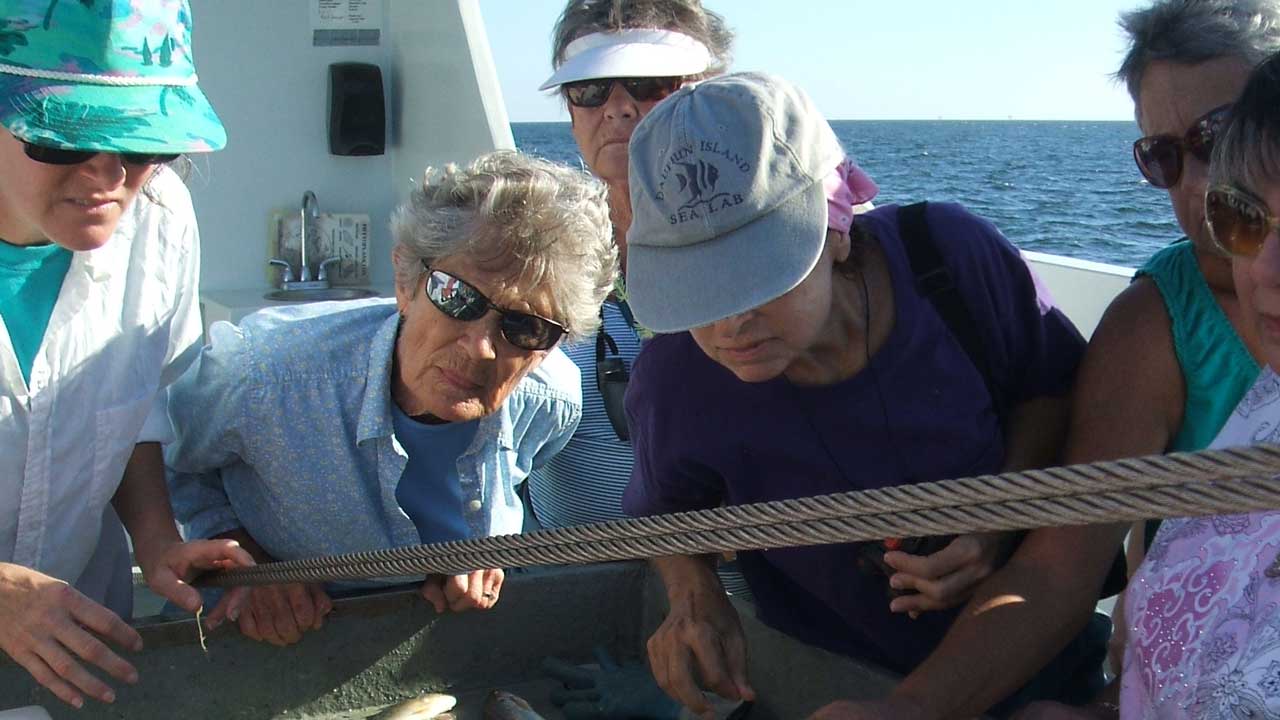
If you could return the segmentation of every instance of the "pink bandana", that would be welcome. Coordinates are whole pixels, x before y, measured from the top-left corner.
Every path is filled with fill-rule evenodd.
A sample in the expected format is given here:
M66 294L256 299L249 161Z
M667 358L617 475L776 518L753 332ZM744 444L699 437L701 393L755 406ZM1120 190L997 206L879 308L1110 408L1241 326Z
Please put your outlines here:
M878 186L852 159L846 158L823 180L828 204L828 227L845 233L850 231L853 215L853 207L870 201L878 194Z

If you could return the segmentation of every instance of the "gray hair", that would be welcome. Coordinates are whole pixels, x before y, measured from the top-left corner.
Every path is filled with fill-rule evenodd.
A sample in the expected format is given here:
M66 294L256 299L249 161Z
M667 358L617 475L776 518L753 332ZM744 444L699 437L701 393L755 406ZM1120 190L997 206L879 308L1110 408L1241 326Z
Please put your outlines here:
M1148 7L1123 14L1118 24L1130 39L1129 49L1116 75L1117 80L1125 84L1132 99L1137 103L1143 77L1150 64L1161 60L1190 65L1221 58L1238 57L1254 66L1280 48L1280 4L1275 0L1157 0Z
M1280 181L1280 53L1271 57L1252 72L1240 97L1233 107L1226 129L1218 139L1210 165L1210 185L1230 185L1244 188L1255 194L1263 193L1267 185Z
M702 74L694 79L702 79L725 73L731 62L731 53L734 36L721 15L702 7L700 0L570 0L553 29L553 68L564 63L567 46L577 38L597 32L616 32L624 29L645 28L665 29L682 33L702 42L712 54L712 65Z
M463 169L450 163L441 173L428 169L422 184L392 218L393 260L397 287L415 292L425 264L462 253L483 265L505 273L510 282L526 288L548 287L553 305L552 318L567 328L571 342L593 335L599 325L599 308L613 287L618 267L604 185L583 171L511 151L498 151L479 157Z

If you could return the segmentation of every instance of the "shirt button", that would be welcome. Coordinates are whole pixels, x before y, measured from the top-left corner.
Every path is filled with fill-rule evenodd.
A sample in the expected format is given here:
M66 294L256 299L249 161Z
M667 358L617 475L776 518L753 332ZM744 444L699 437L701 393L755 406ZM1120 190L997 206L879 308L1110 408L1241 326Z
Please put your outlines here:
M479 500L473 500L467 503L467 508L469 512L474 513L479 512L483 507L483 503Z

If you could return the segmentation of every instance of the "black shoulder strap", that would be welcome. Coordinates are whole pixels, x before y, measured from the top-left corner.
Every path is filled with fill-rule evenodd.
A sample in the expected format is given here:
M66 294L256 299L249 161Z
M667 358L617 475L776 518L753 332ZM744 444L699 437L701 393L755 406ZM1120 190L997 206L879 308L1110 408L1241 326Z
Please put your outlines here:
M951 274L933 239L926 215L928 202L922 202L899 207L898 214L901 239L906 250L915 280L918 294L930 301L984 380L1002 428L1004 425L1006 409L1002 394L994 381L984 342L962 296L956 287Z
M901 239L906 250L915 280L917 292L931 302L953 335L958 340L983 379L993 403L1002 429L1007 429L1007 408L1002 395L992 375L985 346L969 311L934 241L926 217L927 201L898 208L898 216ZM1115 558L1099 595L1099 599L1110 597L1125 589L1127 573L1124 551L1122 547Z

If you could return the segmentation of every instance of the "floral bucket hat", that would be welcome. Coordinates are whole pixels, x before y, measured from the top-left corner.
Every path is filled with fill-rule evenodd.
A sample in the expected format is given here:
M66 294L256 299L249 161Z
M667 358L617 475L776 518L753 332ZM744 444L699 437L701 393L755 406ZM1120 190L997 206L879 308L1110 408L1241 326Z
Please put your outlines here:
M187 0L0 0L0 124L21 140L50 147L123 153L194 153L223 149L227 133L205 96L198 87L191 46L191 11Z

